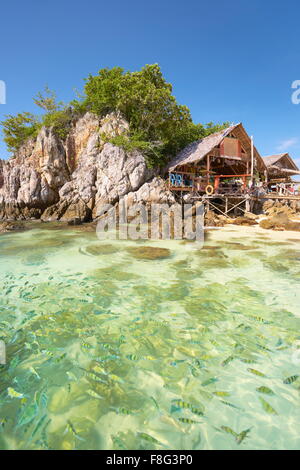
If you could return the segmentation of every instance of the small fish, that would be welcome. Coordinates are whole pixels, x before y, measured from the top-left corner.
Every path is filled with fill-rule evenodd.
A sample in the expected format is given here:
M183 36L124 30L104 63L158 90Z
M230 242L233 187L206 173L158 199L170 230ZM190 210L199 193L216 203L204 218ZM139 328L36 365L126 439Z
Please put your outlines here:
M263 386L259 387L255 389L260 393L271 395L274 395L274 393L270 388Z
M98 365L94 366L92 370L94 370L92 371L98 374L105 375L107 375L107 374L106 370Z
M195 414L199 416L203 416L204 415L203 411L200 411L202 410L196 407L192 406L191 408L190 406L190 411Z
M47 414L44 414L38 422L33 431L31 437L33 438L42 426L44 422L47 417ZM47 423L49 424L49 423L51 420Z
M38 400L35 400L39 403L37 404L43 408L46 408L48 403L48 398L45 392L43 390L39 395L39 396Z
M69 379L69 380L73 381L77 381L77 377L71 372L67 371L66 374Z
M100 345L103 349L107 350L111 348L112 346L111 344L107 343L101 343Z
M230 393L225 391L217 391L213 392L214 395L222 397L226 397L230 396Z
M241 410L241 408L229 402L222 400L221 399L221 403L222 403L228 406L236 409Z
M223 367L225 366L234 360L235 358L234 356L230 356L224 360L221 364Z
M143 439L152 443L159 444L161 443L156 439L150 435L145 433L138 433L138 436L142 439Z
M120 448L118 449L124 450L128 450L128 449L125 445L121 439L116 436L111 436L112 440L115 445Z
M271 323L270 322L261 317L257 316L252 316L250 317L257 321L261 323L267 324Z
M121 378L114 374L109 374L108 376L110 380L121 383L125 382L121 379Z
M238 444L238 445L242 443L243 441L248 435L251 430L251 428L247 429L243 431L236 436L236 441Z
M103 383L107 383L106 382L102 380L102 379L92 372L88 371L85 371L85 375L94 381Z
M42 350L41 353L46 355L50 357L53 357L53 352L46 350Z
M59 363L65 358L67 354L65 353L63 354L54 360L55 363Z
M289 348L289 346L283 346L285 345L278 347L277 350L281 351L285 350Z
M238 445L242 443L243 441L247 436L251 430L251 428L245 430L240 433L235 432L233 429L228 426L221 426L221 430L227 433L228 434L232 435L235 439Z
M159 409L159 406L156 400L151 396L150 398L153 402L156 408Z
M67 422L67 424L66 431L64 432L68 432L68 431L76 438L82 441L85 441L85 439L80 437L76 431L73 425L69 419Z
M90 389L88 391L87 389L87 393L92 397L94 398L101 399L102 401L103 397L94 391Z
M137 355L133 354L128 354L130 355L126 355L126 358L130 359L128 360L137 361L139 359Z
M118 408L116 409L118 410L116 410L118 414L127 415L133 414L132 413L132 411L126 408L122 407Z
M101 363L112 360L119 360L120 358L120 356L115 354L111 354L100 358L95 357L95 361L96 360Z
M240 362L241 361L244 363L249 364L253 364L257 362L256 360L247 358L240 358Z
M157 359L155 357L150 355L147 355L142 358L145 360L147 360L152 361Z
M95 348L93 346L86 342L82 342L84 343L81 343L81 348L88 350L93 349L91 348Z
M184 418L185 417L181 418L177 418L178 420L179 421L185 424L197 424L198 422L193 420L189 418Z
M1 428L3 429L7 423L8 422L8 418L6 417L2 418L0 418L0 428Z
M118 343L120 345L125 343L126 341L126 339L124 335L120 335Z
M30 367L29 370L30 371L32 375L36 376L38 380L39 379L40 381L41 377L40 376L34 368L35 367Z
M177 399L173 400L172 399L172 404L174 404L177 408L188 409L192 406L188 403L181 400L175 400Z
M8 395L11 398L16 398L20 399L24 397L24 395L14 390L14 389L10 387L7 389Z
M266 401L261 397L259 397L260 400L262 404L264 410L269 414L273 414L277 415L278 414L276 410Z
M291 376L287 378L282 382L285 384L291 384L296 381L299 377L299 375L293 375L295 376Z
M20 417L18 421L18 427L21 426L25 425L31 422L36 416L38 412L38 408L36 404L37 403L32 403L21 410Z
M9 364L9 370L11 370L15 368L16 368L16 367L20 362L20 358L17 356L11 360Z
M202 410L189 403L185 402L181 400L175 400L177 399L173 400L172 399L172 403L175 408L174 412L177 408L185 409L189 409L192 413L199 415L197 416L203 416L203 414ZM171 410L172 412L172 409Z
M211 378L201 383L203 384L200 385L205 386L206 386L214 383L218 381L218 379L214 377Z
M252 368L248 368L247 370L253 374L261 377L265 377L267 376L263 373L257 370Z
M256 344L258 347L259 348L263 350L268 352L272 352L273 351L268 348L264 346L257 343Z
M235 437L237 437L238 434L231 428L228 426L226 426L222 425L221 427L221 431L222 430L228 434L230 434L234 436Z

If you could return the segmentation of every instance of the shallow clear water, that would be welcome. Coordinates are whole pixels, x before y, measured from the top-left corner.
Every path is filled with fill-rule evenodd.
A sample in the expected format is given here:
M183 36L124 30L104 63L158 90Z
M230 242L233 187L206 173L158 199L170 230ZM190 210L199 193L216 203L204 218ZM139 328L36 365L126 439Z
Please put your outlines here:
M0 238L1 283L0 310L0 338L6 342L8 363L0 368L0 448L19 449L299 449L300 394L300 350L299 284L300 274L300 243L296 240L277 242L248 228L250 234L239 238L239 232L211 232L202 251L193 244L177 241L162 242L98 241L93 233L52 227L5 235ZM141 259L143 252L131 249L149 247L168 247L171 256L162 259Z

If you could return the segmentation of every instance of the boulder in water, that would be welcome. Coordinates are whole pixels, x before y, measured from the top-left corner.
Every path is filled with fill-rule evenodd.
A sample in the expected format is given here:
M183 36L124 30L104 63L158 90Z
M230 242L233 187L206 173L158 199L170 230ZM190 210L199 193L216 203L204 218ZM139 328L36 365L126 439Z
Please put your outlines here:
M161 248L148 246L143 246L145 247L131 247L126 250L136 259L152 260L168 258L171 256L171 252L169 249L165 248Z

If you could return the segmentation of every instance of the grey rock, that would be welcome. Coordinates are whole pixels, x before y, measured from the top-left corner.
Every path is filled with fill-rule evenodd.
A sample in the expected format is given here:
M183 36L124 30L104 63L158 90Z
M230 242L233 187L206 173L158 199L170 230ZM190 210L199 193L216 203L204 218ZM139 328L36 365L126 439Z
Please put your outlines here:
M145 159L142 154L136 151L127 153L121 148L105 142L107 137L128 133L129 125L119 113L111 113L101 120L92 113L87 113L71 125L71 131L64 142L55 135L53 129L42 128L36 139L27 141L12 158L6 161L0 161L0 219L24 220L34 218L40 218L44 221L61 220L72 223L81 223L96 218L101 206L106 203L115 204L125 197L128 201L143 202L174 202L173 196L166 188L162 179L154 177L154 171L148 168Z

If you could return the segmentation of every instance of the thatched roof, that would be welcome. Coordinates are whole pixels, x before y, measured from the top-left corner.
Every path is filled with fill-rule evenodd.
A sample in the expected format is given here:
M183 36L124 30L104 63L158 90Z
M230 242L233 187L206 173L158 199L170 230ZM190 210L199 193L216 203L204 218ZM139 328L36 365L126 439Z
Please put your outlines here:
M276 170L279 172L288 173L292 175L293 174L300 174L300 170L299 169L293 160L288 153L282 153L282 154L266 156L263 159L266 165L268 170Z
M178 166L199 162L217 146L220 144L227 135L234 133L241 143L245 151L250 155L251 147L251 140L241 123L238 123L230 126L227 128L192 143L182 150L168 165L168 170L172 171ZM260 171L264 171L266 167L262 158L254 146L254 157L257 163L257 165Z

